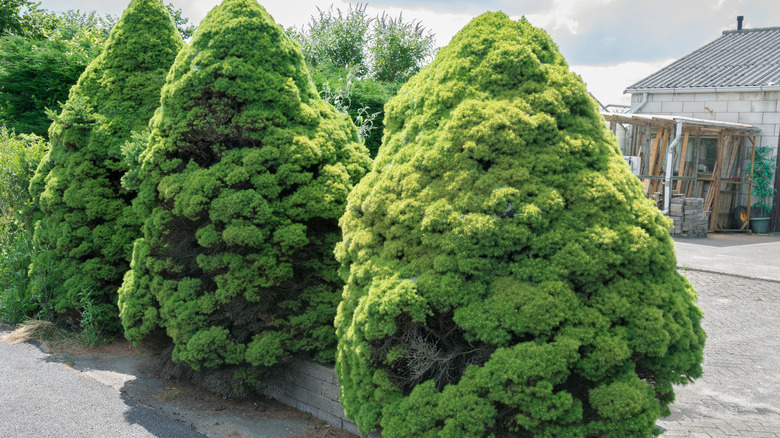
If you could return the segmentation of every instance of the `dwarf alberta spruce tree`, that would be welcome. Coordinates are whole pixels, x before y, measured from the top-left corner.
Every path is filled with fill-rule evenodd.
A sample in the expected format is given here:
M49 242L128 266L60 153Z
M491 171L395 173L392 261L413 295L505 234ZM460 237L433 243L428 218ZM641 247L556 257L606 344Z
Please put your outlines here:
M641 184L630 172L580 78L571 72L549 36L523 19L514 23L501 13L485 13L460 31L428 67L412 78L386 106L385 136L372 171L352 190L342 222L343 240L335 249L347 282L336 320L338 342L337 369L344 409L364 432L381 428L384 437L437 436L580 436L649 437L655 430L655 420L666 413L674 395L672 386L700 376L704 339L694 289L676 271L668 221L644 196Z
M159 109L152 120L150 140L142 158L139 194L135 205L144 219L142 238L135 242L132 265L120 290L119 304L126 337L137 343L159 328L164 329L174 346L172 358L196 368L234 370L241 382L292 354L309 354L321 360L333 360L336 339L332 324L342 285L332 251L339 237L338 219L343 213L349 191L371 166L367 150L358 142L357 131L349 118L322 101L308 75L299 48L254 0L226 0L205 16L191 43L181 51L169 73Z
M144 129L158 104L165 76L183 43L161 0L132 0L112 31L102 53L91 62L70 92L69 97L49 129L51 148L40 164L30 184L31 193L42 212L35 226L34 240L41 250L31 263L31 293L59 313L81 309L80 298L89 293L95 303L94 311L100 326L106 329L119 329L117 290L129 265L132 243L139 235L140 221L131 211L131 195L120 187L121 177L127 169L121 158L120 148L133 132Z

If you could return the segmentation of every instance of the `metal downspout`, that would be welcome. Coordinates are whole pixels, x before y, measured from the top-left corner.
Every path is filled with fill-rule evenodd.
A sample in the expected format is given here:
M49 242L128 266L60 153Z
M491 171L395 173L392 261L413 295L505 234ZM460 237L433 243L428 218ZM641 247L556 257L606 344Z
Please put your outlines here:
M629 109L628 113L633 114L641 110L648 101L649 99L649 92L644 92L641 102L635 107ZM630 143L633 147L635 140L636 130L636 126L632 124L630 127Z
M643 93L642 101L635 107L629 110L629 113L632 114L636 113L642 109L648 101L649 99L649 95L648 91Z
M668 215L670 208L670 204L672 189L672 177L674 169L674 161L675 149L682 135L683 123L680 121L676 121L676 132L674 140L667 148L666 167L666 173L664 181L664 208L661 214Z

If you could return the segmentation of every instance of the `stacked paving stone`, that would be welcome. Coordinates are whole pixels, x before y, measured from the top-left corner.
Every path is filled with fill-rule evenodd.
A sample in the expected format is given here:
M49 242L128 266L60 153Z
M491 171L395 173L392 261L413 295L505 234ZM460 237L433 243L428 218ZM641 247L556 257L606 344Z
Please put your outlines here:
M692 198L676 197L671 199L669 215L673 221L674 227L671 234L675 236L696 237L706 237L708 228L709 216L708 212L703 212L704 202L704 198Z

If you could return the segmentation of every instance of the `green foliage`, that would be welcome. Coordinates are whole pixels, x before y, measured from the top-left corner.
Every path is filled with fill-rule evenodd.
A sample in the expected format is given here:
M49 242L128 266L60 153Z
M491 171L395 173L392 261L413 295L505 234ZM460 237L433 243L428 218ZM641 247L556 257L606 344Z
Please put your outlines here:
M357 66L361 75L366 73L365 61L366 49L370 37L369 30L372 19L366 15L367 4L358 4L354 7L351 3L344 13L338 8L334 9L332 5L325 12L317 7L318 15L312 16L309 23L299 31L295 29L290 30L291 36L301 45L301 49L308 65L316 66L323 62L339 67L350 67Z
M752 194L756 200L751 207L756 210L756 214L764 216L768 216L774 205L773 201L776 191L772 185L774 175L777 169L775 157L770 157L773 149L768 146L755 148L754 157L754 161L752 167ZM748 165L746 170L751 171L751 165Z
M80 325L81 331L78 338L85 344L89 346L96 346L107 342L108 340L103 334L101 328L101 322L112 316L101 313L108 311L102 306L97 306L94 300L92 290L84 290L78 295L80 307Z
M46 137L50 121L45 110L56 108L58 103L66 100L68 93L86 67L101 51L113 22L93 13L83 14L69 10L60 17L39 37L13 35L0 38L0 123L14 128L16 132L33 133Z
M339 238L337 219L342 214L348 192L370 166L370 160L349 118L322 101L313 85L298 47L254 0L225 0L204 18L191 43L179 53L163 88L161 106L150 123L149 147L142 153L138 196L134 205L143 220L143 238L135 242L132 263L119 292L119 306L126 337L136 343L157 329L164 329L174 345L173 359L195 367L234 369L239 382L293 354L306 354L321 360L333 360L335 336L332 324L341 284L331 252Z
M367 76L360 77L357 73L357 67L343 68L336 67L329 63L319 63L312 72L312 78L323 99L334 106L341 112L349 115L358 128L358 133L364 144L368 149L371 157L375 157L381 143L383 132L384 105L397 91L400 85L396 83L378 82Z
M366 16L366 5L358 3L354 8L351 4L346 12L331 7L326 11L318 9L318 16L312 16L310 22L301 29L289 29L288 33L300 46L307 62L313 69L323 63L342 68L355 68L358 77L368 76L378 81L400 83L404 82L429 61L433 53L434 35L428 31L417 21L404 22L402 15L396 18L383 14L374 18Z
M343 240L335 249L346 285L335 323L339 341L336 366L344 409L364 432L381 428L384 437L425 436L650 436L660 415L668 415L674 395L672 386L700 376L704 339L695 291L677 271L668 222L644 195L641 185L622 162L617 146L580 78L572 73L549 36L523 19L514 23L501 13L486 13L471 22L386 104L384 140L371 172L352 190L342 221Z
M391 82L405 82L413 75L418 72L423 65L428 62L433 53L434 35L423 27L421 23L416 21L404 22L401 14L396 18L384 14L376 19L373 34L373 44L369 47L372 76L380 81Z
M18 35L27 37L40 38L48 31L54 28L56 21L54 14L40 9L40 2L36 3L28 0L3 0L0 4L0 37L6 35Z
M42 138L32 135L16 135L0 126L0 320L12 324L18 323L34 315L37 310L37 299L27 293L28 269L34 250L32 239L32 221L34 210L28 189L30 179L47 148L47 144Z
M165 6L174 22L175 25L182 39L186 40L192 37L196 29L196 25L189 24L189 19L183 16L181 9L177 8L171 3L167 3Z
M67 97L68 90L75 82L91 58L90 51L74 50L70 41L62 40L33 40L17 36L8 36L0 39L0 123L14 128L17 132L32 133L45 137L50 121L45 112L45 108L53 108Z
M35 226L35 240L41 251L35 258L30 268L32 294L41 295L45 305L56 313L77 312L84 307L82 291L90 290L90 314L99 330L116 330L119 326L116 292L129 265L132 243L139 233L140 221L131 211L131 194L120 187L120 179L128 169L121 156L121 148L134 132L144 130L158 103L164 78L182 43L170 17L159 0L133 0L112 31L102 52L84 71L59 114L50 113L54 120L49 131L52 145L31 182L30 190L42 212Z

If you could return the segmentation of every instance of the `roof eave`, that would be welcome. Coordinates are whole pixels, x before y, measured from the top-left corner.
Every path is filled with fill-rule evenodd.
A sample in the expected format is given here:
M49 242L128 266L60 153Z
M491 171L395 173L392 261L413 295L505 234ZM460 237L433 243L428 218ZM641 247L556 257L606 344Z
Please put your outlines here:
M624 90L624 94L638 94L642 93L655 94L675 94L698 93L718 93L741 92L759 92L780 91L780 85L765 86L741 86L719 87L694 87L672 88L628 88Z

